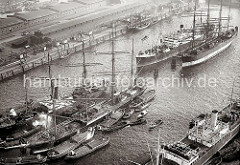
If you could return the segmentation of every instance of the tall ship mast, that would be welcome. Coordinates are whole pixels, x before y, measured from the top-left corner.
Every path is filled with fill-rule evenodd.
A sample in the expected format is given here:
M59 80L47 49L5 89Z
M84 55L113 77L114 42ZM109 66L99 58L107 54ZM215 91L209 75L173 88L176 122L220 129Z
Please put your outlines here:
M182 59L182 68L192 67L193 66L201 64L212 58L216 56L225 50L232 44L238 33L238 27L233 28L229 30L229 24L224 32L222 22L224 20L230 20L230 17L222 17L222 0L221 1L220 9L219 14L219 18L210 18L210 0L208 2L208 7L207 22L200 25L203 31L205 31L204 36L205 34L204 40L201 42L196 43L198 44L192 44L192 47L184 52L181 59ZM196 23L195 14L194 13L193 30L193 34L197 28ZM195 43L195 38L193 38L193 43Z

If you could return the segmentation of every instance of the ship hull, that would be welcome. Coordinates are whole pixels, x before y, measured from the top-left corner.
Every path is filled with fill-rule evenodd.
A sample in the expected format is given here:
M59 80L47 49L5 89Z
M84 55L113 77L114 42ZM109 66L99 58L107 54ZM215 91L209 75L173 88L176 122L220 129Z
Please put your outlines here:
M238 134L239 130L239 124L238 122L238 126L237 126L228 134L221 140L215 145L212 147L202 156L194 163L192 164L195 165L201 165L205 163L211 158L228 143Z
M137 65L138 69L139 68L147 66L150 66L167 60L173 58L171 57L176 56L181 52L182 52L186 49L187 49L190 43L185 43L187 44L184 44L176 48L172 49L170 49L172 50L166 53L159 53L154 56L148 57L136 57Z
M201 57L195 60L194 60L187 62L183 62L182 64L182 68L186 68L191 67L202 64L203 63L204 63L210 59L218 55L222 52L226 50L226 49L230 47L235 38L237 34L235 34L232 38L222 43L221 43L212 49L205 51L207 52L201 52L204 53L200 55Z

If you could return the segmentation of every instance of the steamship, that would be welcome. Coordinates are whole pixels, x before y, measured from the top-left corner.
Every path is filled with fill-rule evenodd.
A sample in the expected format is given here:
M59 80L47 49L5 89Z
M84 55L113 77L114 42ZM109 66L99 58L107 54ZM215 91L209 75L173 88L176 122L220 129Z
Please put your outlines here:
M177 56L182 52L186 51L190 45L190 44L192 40L192 36L186 28L185 30L182 24L179 31L173 34L161 37L159 41L161 43L157 45L152 48L153 49L148 49L144 51L140 51L136 56L137 67L139 68L152 65L166 60L174 56ZM202 38L202 36L200 33L196 34L195 33L195 38L198 39Z
M190 122L189 126L189 130L186 137L181 140L181 141L167 145L162 146L163 150L161 152L165 161L173 161L181 165L201 165L205 163L218 151L223 147L238 134L239 130L240 120L240 98L232 104L230 104L221 111L213 110L211 114L202 114L197 117Z

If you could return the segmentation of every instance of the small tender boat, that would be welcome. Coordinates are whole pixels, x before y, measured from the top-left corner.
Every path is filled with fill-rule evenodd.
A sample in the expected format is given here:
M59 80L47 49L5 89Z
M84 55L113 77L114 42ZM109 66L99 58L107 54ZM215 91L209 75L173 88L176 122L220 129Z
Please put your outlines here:
M133 126L147 123L147 120L142 118L140 118L135 121L129 123L130 126Z
M41 131L43 127L42 126L39 126L35 127L29 130L19 130L16 132L6 137L6 141L11 141L16 140L22 138L28 137L40 131L40 129Z
M144 118L142 117L146 116L147 112L148 114L147 110L143 110L137 117L137 119Z
M53 159L58 159L67 155L69 151L73 150L78 147L83 143L91 139L94 135L95 129L91 127L89 127L87 131L82 133L78 133L72 137L68 140L60 144L55 147L50 151L47 154L49 158L50 159L55 160Z
M122 121L118 123L113 125L113 126L100 129L102 130L100 131L107 132L111 132L115 131L119 129L121 129L131 124L130 123L129 121Z
M108 144L109 144L110 138L108 137L102 137L98 139L94 139L86 144L87 145L84 145L68 153L68 154L65 158L65 160L68 160L77 159L94 152L95 151L101 148L102 148Z
M156 120L150 123L149 124L149 131L153 130L153 129L159 125L163 124L163 121L159 119L160 120Z
M125 112L123 116L123 119L128 119L133 115L134 111L134 109L130 109L126 111Z
M105 128L110 127L114 125L116 123L122 118L124 114L124 110L123 109L119 109L117 110L111 114L107 120L103 121L100 125L100 130L105 127Z
M20 157L12 158L0 158L0 164L9 165L17 165L32 164L41 164L45 162L46 162L47 158L46 156L36 155L33 155L29 156Z

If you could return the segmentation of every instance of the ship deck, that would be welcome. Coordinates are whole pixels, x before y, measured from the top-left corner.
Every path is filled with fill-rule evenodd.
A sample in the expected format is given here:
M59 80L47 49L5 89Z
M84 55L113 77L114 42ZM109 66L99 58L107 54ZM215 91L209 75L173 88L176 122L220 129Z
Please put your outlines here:
M203 145L197 142L193 141L189 139L188 139L187 135L185 138L180 141L188 145L193 146L191 145L198 147L199 149L199 153L198 153L201 158L209 149L209 147Z

